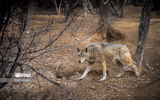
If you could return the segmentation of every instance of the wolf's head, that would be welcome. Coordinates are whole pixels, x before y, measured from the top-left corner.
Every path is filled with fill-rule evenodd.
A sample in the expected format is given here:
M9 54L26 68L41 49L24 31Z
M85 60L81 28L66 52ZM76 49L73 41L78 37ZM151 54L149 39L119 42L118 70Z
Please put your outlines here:
M84 49L77 48L78 53L77 56L79 57L79 61L77 62L82 63L87 60L89 55L88 50L88 48L82 48Z

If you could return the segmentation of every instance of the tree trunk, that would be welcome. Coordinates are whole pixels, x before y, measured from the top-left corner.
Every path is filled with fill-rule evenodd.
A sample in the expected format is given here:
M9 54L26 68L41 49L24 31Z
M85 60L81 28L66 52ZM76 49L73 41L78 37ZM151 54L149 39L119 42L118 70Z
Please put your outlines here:
M100 0L99 13L99 26L97 30L97 31L101 36L104 40L105 39L110 42L111 41L117 40L121 40L124 39L124 35L123 35L118 31L114 29L111 27L110 16L110 11L109 4L110 0L106 0L104 3L104 0Z
M58 16L60 13L58 8L57 1L55 0L51 0L52 2L53 3L54 3L56 10Z
M58 7L57 0L51 0L51 1L55 6L57 14L58 15L62 14L61 13L61 4L62 0L61 0L59 5Z
M99 14L100 15L99 18L99 25L104 27L109 28L110 27L110 23L109 10L109 5L108 4L110 3L106 2L105 6L104 4L104 0L100 0Z
M122 18L124 14L124 8L126 1L127 0L120 0L120 5L118 10L120 11L120 17Z
M137 47L135 55L135 60L134 58L135 62L136 60L137 66L139 69L140 74L141 72L142 66L140 65L142 65L144 50L145 45L148 33L150 22L150 14L151 4L151 0L145 0L144 3L141 14L141 16L139 28L139 34Z

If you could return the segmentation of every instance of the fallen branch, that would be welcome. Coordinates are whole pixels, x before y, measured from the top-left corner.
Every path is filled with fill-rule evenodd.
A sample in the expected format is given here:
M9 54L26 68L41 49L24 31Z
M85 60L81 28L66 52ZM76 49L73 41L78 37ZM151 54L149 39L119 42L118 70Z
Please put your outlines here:
M44 79L60 87L61 85L61 83L51 79L46 76L39 71L37 70L32 66L28 64L19 63L15 63L19 66L27 66L39 75ZM9 61L0 61L2 64L2 62L5 63L3 62L7 63L11 63L11 64L15 62ZM2 84L4 84L3 82Z
M45 79L50 82L58 86L62 86L60 84L60 82L58 82L49 78L40 72L30 65L26 64L23 64L29 67L30 68L44 79Z

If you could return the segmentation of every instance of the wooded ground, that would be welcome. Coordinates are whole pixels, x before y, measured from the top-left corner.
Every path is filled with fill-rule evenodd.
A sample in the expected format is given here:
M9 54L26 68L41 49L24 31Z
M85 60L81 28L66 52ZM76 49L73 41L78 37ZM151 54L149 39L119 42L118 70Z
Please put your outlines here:
M76 80L80 77L87 66L87 63L79 64L78 61L76 47L82 47L87 44L95 42L99 42L106 41L97 37L96 32L98 25L98 16L96 13L92 15L88 14L83 16L83 11L80 9L78 18L71 24L56 42L49 47L55 47L52 51L48 52L43 55L38 57L31 62L31 65L37 70L45 75L49 78L61 83L61 87L51 83L44 79L27 67L24 70L25 73L32 73L32 82L20 82L10 83L0 90L0 99L5 100L11 99L18 100L24 100L22 99L31 100L60 100L78 100L85 100L96 99L100 100L105 99L140 99L138 100L147 99L160 99L160 60L160 44L159 46L160 40L160 16L156 16L154 12L152 14L148 36L146 44L142 73L140 78L136 78L135 74L131 72L127 72L125 75L120 78L113 78L118 72L120 68L108 63L109 70L109 74L106 81L102 82L98 82L98 81L102 75L102 69L96 65L95 67L84 80ZM28 19L26 29L26 35L31 36L34 29L34 32L37 32L41 29L45 28L49 22L54 21L48 33L42 39L38 44L38 48L42 47L51 40L55 38L64 27L65 26L64 19L63 15L55 15L52 9L47 10L38 8L34 3L29 6ZM122 33L126 35L126 39L112 42L113 43L119 43L127 45L132 55L134 54L136 49L138 36L138 32L139 22L141 14L141 7L128 5L124 10L124 18L111 17L113 27L118 30ZM145 64L149 64L152 69L150 70L145 67ZM20 68L16 68L16 72L20 72ZM23 41L29 41L29 37L28 39Z

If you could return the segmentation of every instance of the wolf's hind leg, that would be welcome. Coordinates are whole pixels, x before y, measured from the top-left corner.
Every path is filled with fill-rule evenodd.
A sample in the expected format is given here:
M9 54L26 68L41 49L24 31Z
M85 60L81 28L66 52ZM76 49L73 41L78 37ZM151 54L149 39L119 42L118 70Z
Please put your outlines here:
M124 74L124 69L122 68L121 67L120 71L115 77L119 78L120 77Z
M134 71L132 67L130 66L125 66L124 69L126 71Z
M132 67L130 66L126 66L122 68L121 67L120 72L114 77L118 77L117 78L122 76L125 72L126 71L134 71Z
M119 78L120 77L124 74L124 71L122 62L118 59L115 60L117 64L120 68L120 71L115 77Z
M102 62L103 70L103 77L98 81L102 81L106 80L107 74L106 72L107 70L106 62L104 61Z
M79 79L80 80L86 77L86 76L92 68L93 66L94 65L89 65L86 69L83 74Z
M136 75L137 78L138 76L139 78L140 74L139 70L137 66L133 64L132 67Z
M125 70L129 71L133 71L131 70L133 69L137 77L139 77L140 73L139 74L139 69L137 67L134 63L129 52L126 53L122 55L121 56L122 61L123 65L126 65L132 67L132 69L128 67L127 66Z

